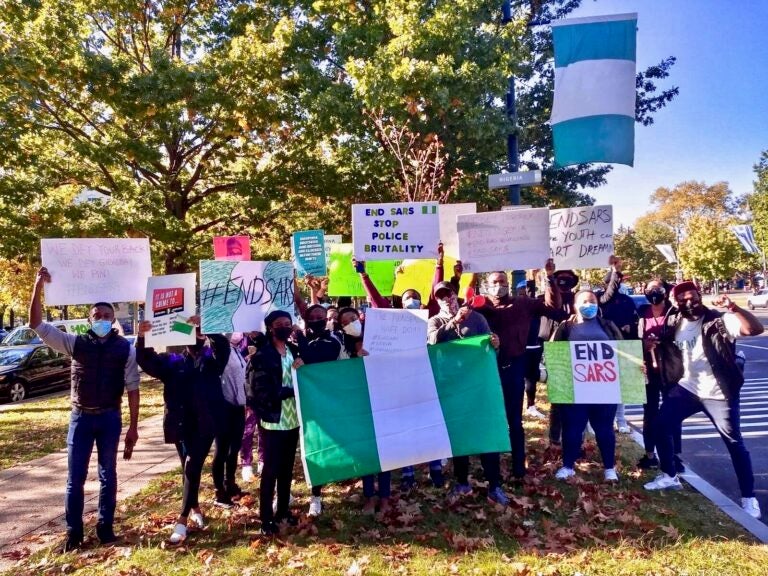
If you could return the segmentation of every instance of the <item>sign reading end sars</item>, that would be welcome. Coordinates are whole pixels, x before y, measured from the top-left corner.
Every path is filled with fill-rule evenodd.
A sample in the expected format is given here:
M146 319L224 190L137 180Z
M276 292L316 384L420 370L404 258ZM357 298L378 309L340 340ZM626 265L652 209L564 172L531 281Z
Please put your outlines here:
M440 241L440 225L438 209L438 203L433 202L417 203L367 204L352 205L352 216L354 256L359 261L405 259L429 259L437 257L437 248Z

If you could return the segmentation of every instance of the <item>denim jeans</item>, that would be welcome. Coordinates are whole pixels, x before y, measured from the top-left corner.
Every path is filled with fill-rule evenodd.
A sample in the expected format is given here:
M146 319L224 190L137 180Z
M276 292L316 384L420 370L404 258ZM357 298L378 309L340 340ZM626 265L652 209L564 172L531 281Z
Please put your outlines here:
M391 494L391 472L382 472L377 475L367 475L362 478L364 497L371 498L377 494L375 487L375 480L378 479L378 496L381 498L389 498Z
M523 402L525 390L525 381L526 359L525 354L511 359L510 363L503 366L499 369L506 414L508 422L512 457L512 473L515 478L522 478L525 474L525 438L522 417Z
M674 462L674 435L685 419L699 412L704 412L719 433L729 451L737 477L742 496L746 498L754 497L754 479L750 455L743 441L740 429L740 420L739 395L729 400L702 399L677 384L669 392L660 409L657 443L657 449L661 470L672 477L676 474Z
M616 404L564 404L560 406L562 422L563 452L563 465L572 469L581 451L583 434L588 422L592 425L605 469L615 468L615 436L613 428L613 424L616 413Z
M98 414L86 414L77 409L72 409L67 437L68 457L68 474L65 498L65 515L68 535L78 538L83 538L84 486L87 477L90 458L95 442L98 456L98 474L100 485L98 509L98 523L106 527L112 527L116 505L117 483L116 467L119 442L122 426L120 409L111 410Z

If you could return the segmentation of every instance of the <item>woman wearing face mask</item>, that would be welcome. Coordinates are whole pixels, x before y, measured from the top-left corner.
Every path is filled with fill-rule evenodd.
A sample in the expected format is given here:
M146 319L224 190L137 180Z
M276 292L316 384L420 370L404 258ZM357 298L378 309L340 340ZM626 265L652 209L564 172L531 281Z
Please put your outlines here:
M259 507L262 526L261 531L265 536L279 533L278 524L283 521L294 526L297 522L289 511L290 495L294 464L299 437L299 423L293 387L292 370L301 366L302 362L298 348L288 341L293 331L291 315L286 312L277 310L270 313L265 319L267 330L267 341L250 357L247 380L250 396L254 398L260 420L260 438L264 445L264 464L261 478ZM273 511L274 488L277 487L277 505Z
M638 462L638 467L642 469L658 468L659 463L655 453L660 398L665 397L668 387L664 386L656 351L652 349L652 344L660 338L664 327L667 315L672 306L669 300L669 287L659 278L652 280L645 285L644 293L649 303L641 306L638 311L639 316L638 335L643 340L644 352L644 363L646 368L647 380L646 392L647 396L647 403L643 405L643 435L645 454ZM684 467L680 458L681 448L681 428L674 436L675 464L678 473L684 472Z
M560 404L562 423L563 466L556 472L556 478L562 480L575 476L574 466L581 450L582 438L588 422L593 428L604 465L604 479L609 482L619 481L615 468L615 440L613 425L616 412L616 404ZM599 309L597 296L590 290L582 290L575 295L574 302L576 313L574 317L560 324L552 338L553 341L592 341L623 340L621 332L613 323L598 316Z
M165 353L159 354L152 348L145 347L145 334L152 330L152 322L143 320L139 325L136 346L137 363L146 373L162 381L164 386L163 394L165 406L163 426L165 442L175 444L182 464L183 480L183 492L182 509L169 540L171 544L178 544L186 539L188 520L201 529L205 526L198 499L201 475L204 463L225 413L225 400L221 383L221 377L228 363L230 352L230 342L222 335L208 335L212 347L205 347L206 337L197 330L196 345L187 346L182 354ZM199 317L190 317L189 322L199 326Z

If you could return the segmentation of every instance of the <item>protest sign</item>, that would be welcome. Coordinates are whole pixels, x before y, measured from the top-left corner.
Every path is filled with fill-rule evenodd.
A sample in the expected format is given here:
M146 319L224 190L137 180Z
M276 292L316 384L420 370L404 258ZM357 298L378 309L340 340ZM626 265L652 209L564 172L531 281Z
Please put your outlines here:
M263 318L274 310L283 310L293 315L294 303L294 272L291 262L272 262L252 261L234 262L205 260L200 262L200 313L203 333L245 332L256 330L264 331Z
M342 235L329 235L325 234L324 237L325 252L326 262L327 267L330 263L331 247L336 244L342 244Z
M445 255L457 258L459 254L458 247L457 216L460 214L476 214L476 203L462 203L458 204L439 204L440 239L443 245Z
M149 277L147 282L144 319L152 322L152 330L145 335L147 347L161 347L194 344L196 339L193 325L187 322L188 318L195 314L196 274L192 273Z
M228 236L224 237L214 237L213 241L214 247L214 258L217 260L242 261L247 261L251 259L250 250L250 238L247 236Z
M41 239L41 263L50 272L52 281L45 286L45 305L60 305L91 304L98 301L115 302L142 302L145 296L147 279L152 275L149 239L106 238L102 239Z
M550 210L550 245L551 255L558 269L575 269L604 268L608 266L608 257L614 253L612 206L606 205Z
M311 230L307 231L293 232L291 240L291 249L297 274L299 278L303 278L308 275L317 276L326 276L327 270L325 252L324 232L321 230Z
M415 203L369 204L352 205L352 221L354 254L357 259L363 261L400 259L404 258L419 259L437 258L437 246L440 240L440 225L437 202L417 202Z
M476 273L503 270L542 268L549 257L549 211L545 208L515 210L462 215L458 215L459 256L466 272Z
M371 355L426 348L427 344L428 311L384 308L368 308L365 315L365 327L363 343L363 348Z
M360 277L352 265L352 244L336 244L331 247L331 258L328 270L329 279L328 296L333 297L345 296L360 297L366 296ZM390 296L395 279L395 269L401 263L397 259L366 262L365 268L368 275L380 294L384 296Z
M549 399L552 403L567 404L642 404L646 402L645 377L642 370L643 362L642 343L636 339L625 341L596 341L592 342L572 341L544 342L549 377L547 382Z
M432 291L435 274L436 260L405 260L395 269L395 281L392 290L392 294L399 295L409 289L417 290L426 303ZM471 285L472 274L462 274L460 282L458 298L465 298L466 289ZM446 256L444 260L444 275L446 279L453 277L453 268L457 261L453 258Z

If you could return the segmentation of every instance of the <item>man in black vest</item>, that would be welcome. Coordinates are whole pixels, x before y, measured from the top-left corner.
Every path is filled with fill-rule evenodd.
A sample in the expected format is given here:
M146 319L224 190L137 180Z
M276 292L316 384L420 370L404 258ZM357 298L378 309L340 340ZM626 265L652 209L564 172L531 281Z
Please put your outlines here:
M130 424L125 436L124 459L129 459L138 437L137 427L139 404L139 378L134 347L112 328L115 319L113 306L105 302L96 303L90 308L89 317L91 327L87 334L77 336L63 332L42 321L41 290L44 283L52 280L46 268L42 266L37 273L29 310L30 324L44 342L54 349L72 357L71 376L71 399L72 409L67 439L68 453L68 475L65 500L67 535L64 551L80 548L83 538L84 486L94 442L97 448L100 486L97 536L103 544L116 541L113 526L117 489L116 467L119 439L122 427L121 406L123 391L127 390L130 413Z

